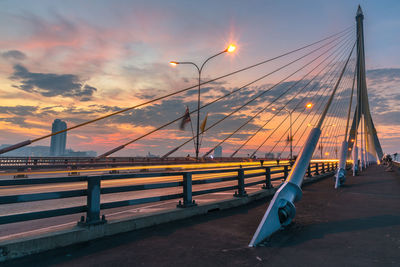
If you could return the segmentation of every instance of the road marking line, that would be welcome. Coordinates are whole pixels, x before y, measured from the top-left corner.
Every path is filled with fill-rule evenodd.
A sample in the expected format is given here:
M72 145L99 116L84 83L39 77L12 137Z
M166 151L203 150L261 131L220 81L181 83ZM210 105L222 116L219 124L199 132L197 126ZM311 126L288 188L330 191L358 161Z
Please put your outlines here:
M5 236L0 237L0 240L7 239L11 237L16 237L29 233L41 232L47 229L59 228L60 227L70 225L74 225L78 222L68 222L70 223L66 223L58 225L50 226L43 228L41 228L24 232L20 233L12 234Z
M114 213L106 214L107 216L111 216L123 213L130 212L136 212L141 209L146 209L148 208L160 206L168 204L175 202L177 201L175 200L170 200L172 201L163 202L165 203L160 203L152 205L144 206L132 209L116 212Z

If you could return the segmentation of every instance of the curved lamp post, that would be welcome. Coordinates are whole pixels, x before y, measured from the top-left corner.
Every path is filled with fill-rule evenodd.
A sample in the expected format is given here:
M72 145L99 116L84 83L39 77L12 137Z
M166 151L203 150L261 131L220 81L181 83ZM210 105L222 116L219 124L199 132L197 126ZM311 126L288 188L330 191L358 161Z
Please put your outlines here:
M169 61L170 65L175 66L179 64L189 64L195 66L198 72L198 93L197 114L197 120L196 141L196 145L195 150L196 156L196 160L198 160L199 150L199 140L200 112L200 94L201 78L201 74L205 64L210 60L226 52L231 53L235 51L236 50L236 46L232 44L231 44L224 50L208 58L204 61L200 67L195 63L193 62L187 62Z

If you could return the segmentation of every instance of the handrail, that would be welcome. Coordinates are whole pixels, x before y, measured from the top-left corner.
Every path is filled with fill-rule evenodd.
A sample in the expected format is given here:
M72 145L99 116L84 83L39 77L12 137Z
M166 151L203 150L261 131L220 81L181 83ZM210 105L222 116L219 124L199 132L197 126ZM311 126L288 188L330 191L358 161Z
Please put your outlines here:
M270 166L263 166L243 168L216 169L210 170L140 173L99 175L66 177L26 179L12 180L0 180L0 193L3 186L22 186L44 184L67 183L69 184L87 182L87 188L81 189L52 192L0 196L0 205L5 204L12 204L48 200L64 199L72 197L87 197L87 205L64 208L21 213L17 214L11 214L0 216L0 224L4 224L52 217L87 212L86 220L80 224L84 225L88 225L100 223L105 223L104 218L100 219L100 210L125 206L182 198L179 207L188 207L196 205L191 196L195 196L217 192L233 190L237 190L235 196L240 197L246 196L245 187L252 186L259 184L264 184L264 188L271 188L271 181L278 181L286 178L291 167L290 165L274 165ZM100 203L100 198L101 194L107 194L165 188L171 188L174 187L183 187L182 193L140 198L128 200ZM101 186L101 181L119 180L141 178L155 178L158 177L177 177L176 180L166 182L148 183L120 186ZM337 165L333 167L333 163L318 164L312 162L309 169L312 173L317 174L321 172L333 171ZM239 181L234 185L225 185L221 187L192 191L194 185L198 185L234 181ZM193 175L203 175L205 174L225 174L228 176L220 177L209 177L201 179L196 178L192 180ZM261 177L260 180L246 182L246 179ZM253 172L259 170L259 172Z
M108 166L117 165L122 166L129 165L127 166L137 165L139 166L143 164L173 164L179 162L187 164L194 164L198 163L193 158L183 157L162 158L156 157L117 157L103 158L99 159L90 157L16 157L0 157L0 169L14 169L26 167L26 168L37 169L45 167L48 168L56 168L68 166L76 166L80 167L89 166ZM205 158L205 162L213 163L224 162L258 162L261 160L268 160L266 159L232 158Z

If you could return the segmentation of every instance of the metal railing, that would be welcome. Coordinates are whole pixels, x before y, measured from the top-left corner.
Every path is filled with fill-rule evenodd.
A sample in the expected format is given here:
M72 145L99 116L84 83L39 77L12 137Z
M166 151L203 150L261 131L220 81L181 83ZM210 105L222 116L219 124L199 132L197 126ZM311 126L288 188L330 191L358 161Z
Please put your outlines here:
M287 177L291 167L290 165L276 165L274 166L264 166L245 168L219 169L211 170L169 172L153 173L140 173L109 175L102 175L48 178L43 178L11 180L0 180L0 189L11 186L24 186L35 185L86 182L87 186L86 189L29 194L0 196L0 205L39 201L48 200L52 200L86 196L87 201L85 205L71 207L4 215L0 217L0 224L5 224L52 217L80 213L86 213L86 219L82 218L80 224L87 225L102 223L106 222L104 216L100 217L100 210L174 199L181 199L177 206L183 208L196 205L193 196L196 196L218 192L236 190L235 197L246 197L246 187L262 184L264 189L272 188L272 181L283 180ZM182 187L181 193L163 195L101 203L100 199L101 195L126 192L167 188L172 188L174 187ZM101 181L140 178L173 177L172 176L183 177L176 181L130 185L111 187L101 187ZM326 162L324 163L310 163L306 177L333 171L337 168L337 162ZM196 185L226 182L228 181L237 181L236 184L213 188L193 191L193 186ZM202 179L192 179L193 175L203 175L205 174L225 174L225 177L214 177ZM255 181L248 181L249 178L254 178L259 177L262 179Z
M169 157L165 158L153 157L111 157L96 159L98 158L84 157L0 157L0 170L11 170L15 169L21 171L25 171L29 169L37 169L46 168L50 169L55 168L64 168L68 166L71 166L79 168L86 167L100 167L104 166L108 167L123 166L135 166L146 165L165 164L188 163L197 163L194 158L188 157ZM206 158L203 162L230 162L253 161L258 161L264 159L234 158Z

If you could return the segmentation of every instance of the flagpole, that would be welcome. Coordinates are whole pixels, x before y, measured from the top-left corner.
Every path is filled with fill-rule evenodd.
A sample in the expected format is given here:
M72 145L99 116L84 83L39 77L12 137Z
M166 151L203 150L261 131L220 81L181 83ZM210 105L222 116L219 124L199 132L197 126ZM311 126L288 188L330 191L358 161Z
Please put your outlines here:
M194 134L192 121L190 118L190 122L192 134L194 146L195 149L196 145L194 137L195 135ZM190 117L190 112L189 115Z
M207 122L208 114L209 113L207 113L204 120L203 121L202 125L201 126L201 133L200 146L201 148L204 132L204 130Z

